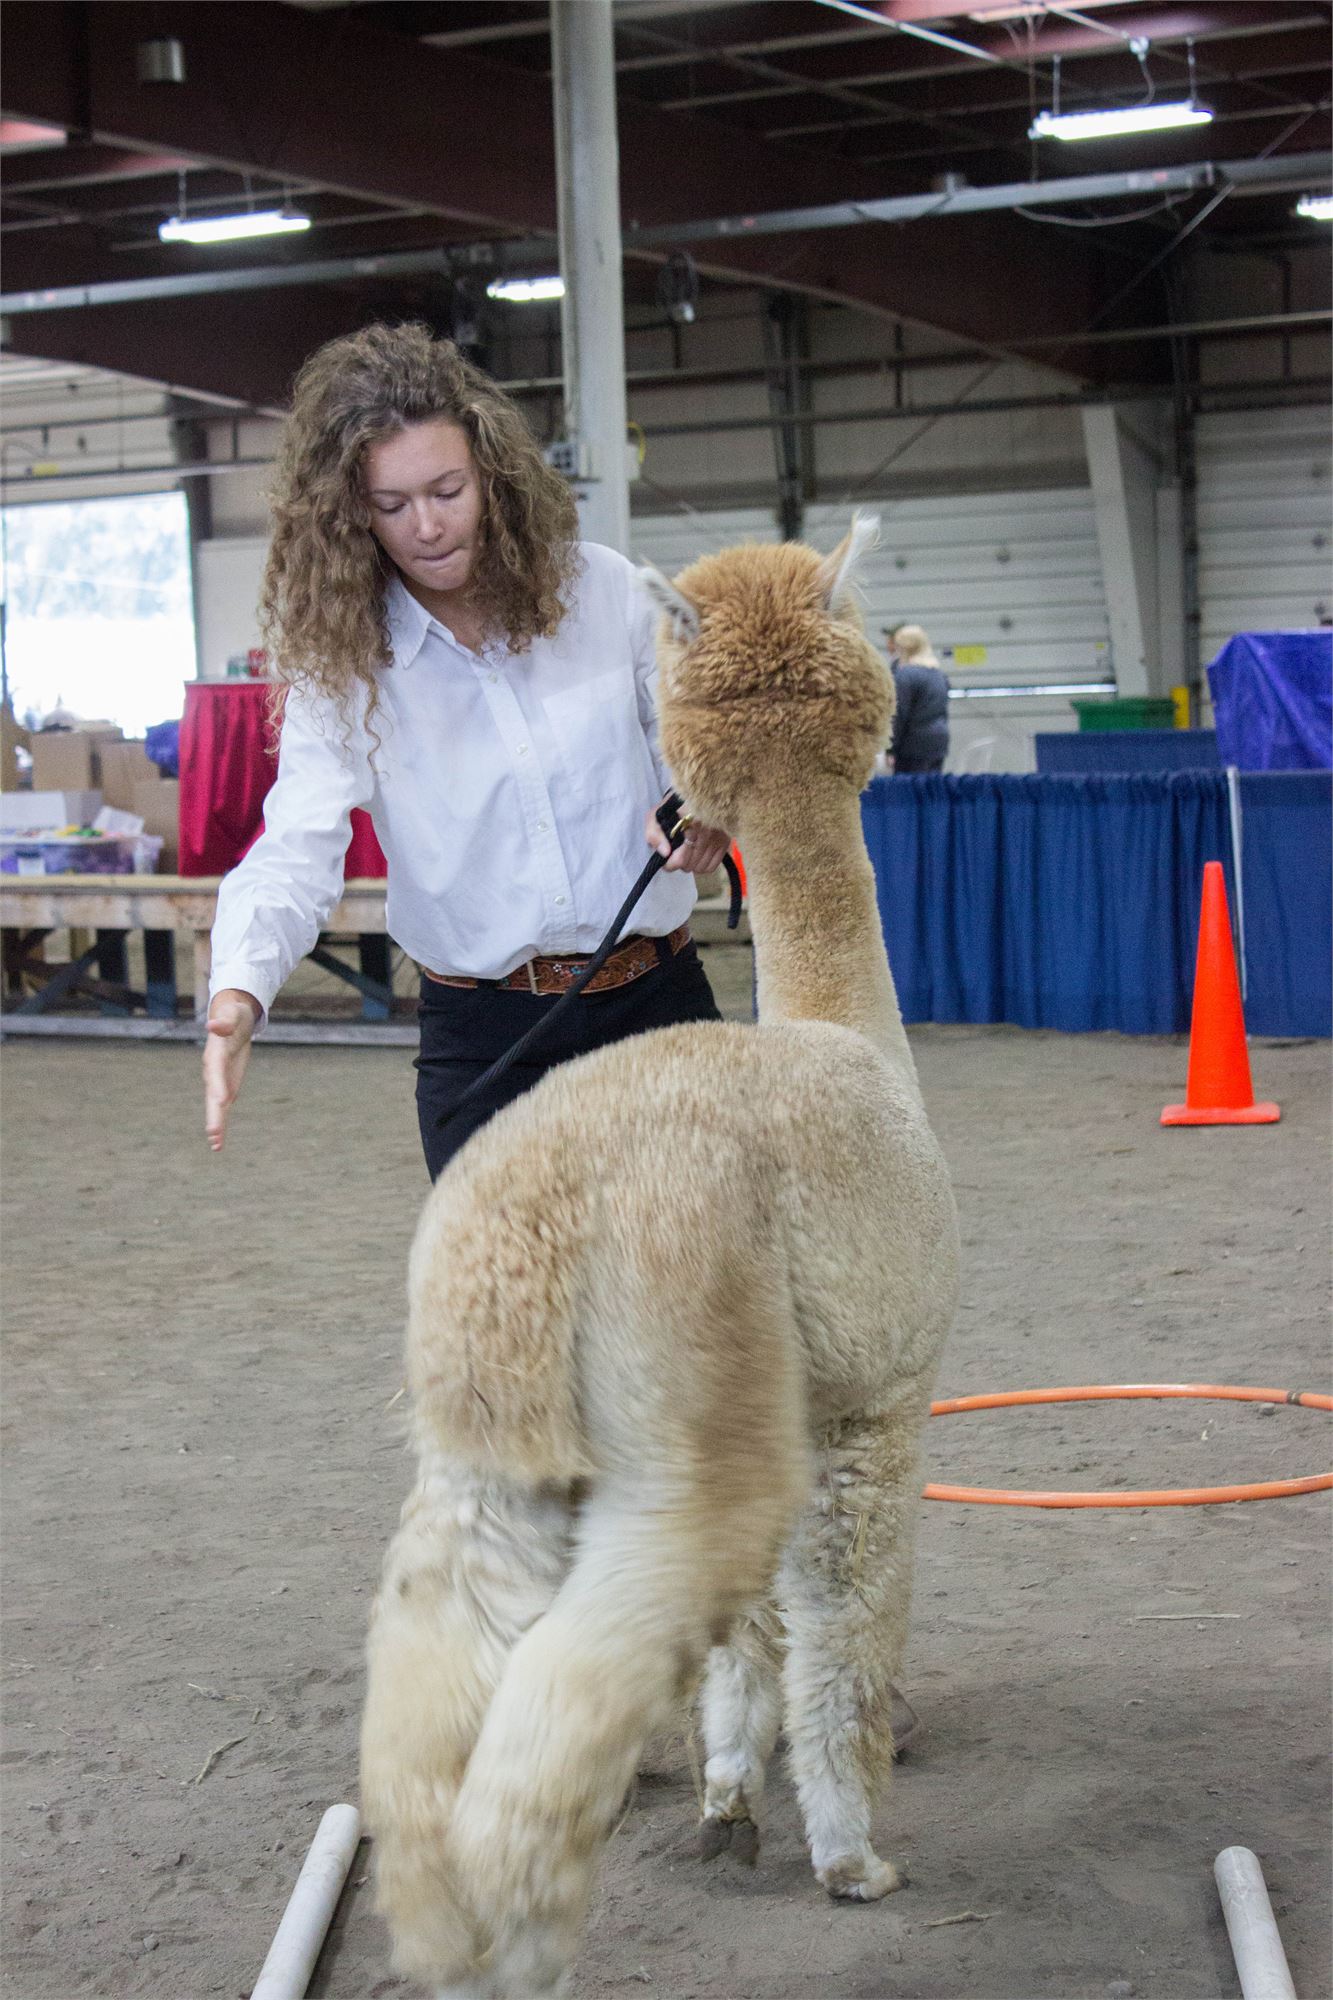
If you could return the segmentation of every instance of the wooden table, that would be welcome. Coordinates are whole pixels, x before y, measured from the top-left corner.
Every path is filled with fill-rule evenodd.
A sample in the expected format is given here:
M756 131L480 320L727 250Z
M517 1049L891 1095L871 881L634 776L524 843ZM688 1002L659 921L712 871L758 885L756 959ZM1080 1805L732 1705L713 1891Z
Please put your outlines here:
M190 931L194 946L194 1015L201 1021L207 1012L211 934L220 877L65 875L27 877L0 875L0 930L3 934L6 995L21 991L24 972L43 979L41 989L20 999L9 1012L28 1015L49 1011L57 1000L80 989L100 999L104 1013L127 1014L140 1005L151 1018L176 1019L175 932ZM364 1020L388 1020L391 1004L388 937L385 926L385 883L382 879L358 878L345 882L343 898L329 919L327 931L358 934L360 971L335 958L322 942L309 954L318 964L357 987L362 994ZM95 932L95 946L55 968L34 955L49 932L67 927ZM128 932L144 932L146 971L145 991L141 994L129 989L126 946Z

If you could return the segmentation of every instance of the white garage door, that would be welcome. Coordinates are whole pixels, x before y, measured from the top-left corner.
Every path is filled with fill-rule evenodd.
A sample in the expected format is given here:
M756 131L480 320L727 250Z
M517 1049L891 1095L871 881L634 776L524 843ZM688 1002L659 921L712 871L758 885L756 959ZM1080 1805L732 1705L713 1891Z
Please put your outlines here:
M1204 665L1238 632L1313 628L1333 617L1333 580L1330 576L1330 439L1327 407L1208 414L1199 421L1197 447L1201 660Z
M670 577L702 555L715 552L741 541L776 541L780 535L773 510L752 508L714 511L686 510L664 514L634 516L631 521L631 553L636 560L648 560Z

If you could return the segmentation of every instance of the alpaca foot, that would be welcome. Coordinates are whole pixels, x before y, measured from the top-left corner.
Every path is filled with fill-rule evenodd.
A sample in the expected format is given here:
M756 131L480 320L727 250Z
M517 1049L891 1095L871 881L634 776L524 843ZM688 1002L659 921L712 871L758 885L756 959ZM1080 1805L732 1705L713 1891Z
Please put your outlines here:
M433 2000L561 2000L569 1991L567 1974L560 1972L553 1981L534 1985L520 1969L512 1980L501 1974L480 1973L459 1983L437 1989Z
M918 1720L916 1713L895 1684L890 1690L891 1698L890 1723L893 1741L893 1753L895 1757L900 1756L917 1730Z
M748 1814L730 1818L709 1812L700 1822L698 1838L699 1857L705 1862L712 1861L725 1850L743 1866L753 1867L757 1860L760 1843L759 1827Z
M815 1870L817 1879L834 1899L873 1902L906 1885L908 1878L899 1875L893 1867L867 1850L863 1856L846 1856Z

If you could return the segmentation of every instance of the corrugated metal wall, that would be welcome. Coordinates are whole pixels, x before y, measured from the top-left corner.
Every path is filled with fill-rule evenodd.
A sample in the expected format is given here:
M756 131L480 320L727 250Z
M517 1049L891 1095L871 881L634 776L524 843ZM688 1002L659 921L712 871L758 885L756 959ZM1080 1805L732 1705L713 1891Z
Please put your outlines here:
M635 560L651 562L670 577L703 554L714 553L734 543L744 541L776 541L780 536L774 511L766 508L739 508L727 510L697 510L690 508L668 513L637 515L631 517L631 553Z
M1199 421L1197 443L1201 662L1206 665L1229 638L1242 631L1306 629L1333 617L1333 576L1330 571L1330 435L1328 407L1314 406L1206 415Z

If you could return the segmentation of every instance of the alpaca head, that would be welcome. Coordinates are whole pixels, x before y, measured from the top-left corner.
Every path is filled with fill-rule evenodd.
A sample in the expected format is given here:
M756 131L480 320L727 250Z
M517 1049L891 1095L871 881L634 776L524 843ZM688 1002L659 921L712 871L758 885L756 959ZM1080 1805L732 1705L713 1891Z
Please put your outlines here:
M858 791L869 778L874 755L887 742L894 694L887 666L865 636L852 589L857 562L878 536L878 521L858 515L842 544L825 558L801 544L747 544L701 558L670 582L654 569L641 569L641 579L665 612L658 640L658 703L664 752L692 812L713 824L739 827L745 801L758 787L832 778Z

